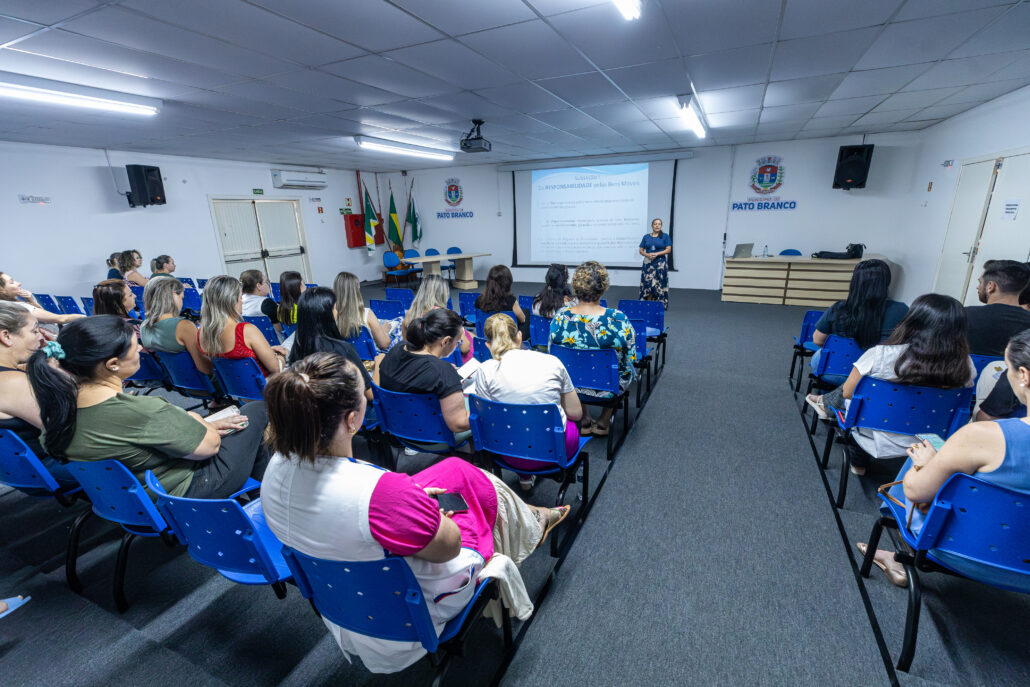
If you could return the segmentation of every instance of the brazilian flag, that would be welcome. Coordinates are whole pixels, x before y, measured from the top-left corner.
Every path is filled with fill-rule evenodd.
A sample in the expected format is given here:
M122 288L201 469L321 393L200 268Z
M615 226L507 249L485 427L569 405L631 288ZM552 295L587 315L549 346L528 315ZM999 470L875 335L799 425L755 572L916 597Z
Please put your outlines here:
M364 226L366 243L366 247L369 253L375 252L375 228L379 225L379 221L367 189L365 187L364 206Z
M398 216L396 208L393 194L391 189L390 196L388 234L390 241L394 244L396 248L403 248L403 239L398 220Z

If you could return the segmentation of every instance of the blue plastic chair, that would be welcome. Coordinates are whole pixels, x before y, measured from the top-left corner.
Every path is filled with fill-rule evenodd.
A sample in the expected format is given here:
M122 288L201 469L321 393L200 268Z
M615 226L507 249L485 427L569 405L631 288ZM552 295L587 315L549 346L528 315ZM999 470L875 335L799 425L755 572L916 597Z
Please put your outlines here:
M452 353L442 359L446 361L455 365L460 368L463 364L461 352L460 347L456 347Z
M206 287L206 283L210 280L202 278L198 278L197 277L196 282L200 290L204 289Z
M1030 493L992 484L973 475L958 473L951 476L938 491L917 536L909 530L906 508L895 501L906 503L901 483L894 485L887 494L881 494L884 516L874 524L860 572L868 578L883 527L896 528L915 555L903 552L895 553L895 559L903 564L908 575L908 605L903 644L897 664L898 670L909 671L914 656L921 606L921 590L918 572L943 572L1011 591L1030 594L1030 519L1027 512ZM908 462L899 475L899 480L910 467ZM1008 579L999 584L999 572Z
M305 285L306 289L310 289L318 287L319 285L315 283L305 283Z
M202 307L202 297L199 291L195 289L184 289L183 296L183 309L189 311L197 316L200 315Z
M802 254L800 250L794 249L785 249L780 251L779 256L801 256Z
M36 293L34 296L36 300L43 309L54 314L64 314L53 297L47 294L42 294Z
M80 315L85 314L79 307L78 303L75 301L74 297L68 296L56 296L56 301L64 314L74 315L76 314Z
M411 248L403 251L403 258L420 258L421 256L418 250ZM420 266L416 266L411 268L418 274L422 274L424 268Z
M636 384L636 404L638 417L643 406L649 398L652 390L652 372L651 365L654 348L648 346L646 334L646 325L643 320L631 320L630 322L634 329L637 358L633 363L638 372ZM646 375L646 395L642 396L642 382L641 375Z
M415 296L414 292L408 288L391 288L387 287L385 290L385 299L389 301L397 301L401 303L405 311L410 308L413 303Z
M154 352L153 355L164 371L173 389L184 395L195 398L210 398L216 394L216 390L209 376L202 373L196 366L189 352L184 351L177 353Z
M196 289L197 286L192 278L184 277L176 277L176 279L186 286Z
M151 353L141 352L139 353L140 363L140 369L125 381L130 383L130 385L138 388L145 389L144 395L147 395L157 388L164 388L169 386L167 377L164 370Z
M487 346L487 339L480 337L473 335L473 357L481 363L485 362L491 359L492 355Z
M418 451L445 454L468 442L468 437L460 442L444 421L439 398L432 394L413 394L389 391L381 388L373 383L372 388L376 415L384 431L395 438L403 445Z
M401 276L408 278L416 274L416 270L409 268L400 268L401 261L394 252L388 251L383 253L383 263L386 270L384 273L384 284L388 282L389 278L392 276L397 284Z
M223 391L229 396L241 401L256 400L262 400L265 383L265 378L257 362L252 358L229 359L222 357L213 357L212 362L215 374Z
M804 314L799 334L794 339L793 354L789 377L793 384L795 393L799 392L803 374L803 364L799 368L797 364L814 353L813 348L805 344L811 344L816 324L824 312L817 310L808 310ZM795 373L797 369L797 376L795 382Z
M612 461L617 447L614 443L615 417L621 407L623 414L623 432L619 444L625 439L629 429L629 391L620 391L618 355L614 349L576 349L552 343L550 347L550 353L558 358L565 366L575 387L609 392L613 395L609 398L578 394L582 404L613 408L615 412L611 417L607 442L607 458Z
M446 251L446 255L453 255L462 254L463 252L461 248L456 246L450 246ZM454 271L456 268L456 262L452 260L445 265L442 265L442 269L444 267L451 270L453 275Z
M284 340L288 339L291 335L295 333L296 328L296 324L290 324L280 323Z
M975 355L971 354L970 357L976 370L976 378L978 379L986 367L992 363L996 362L1000 362L1004 363L1004 358L1002 357L987 356L981 355Z
M518 305L525 315L528 316L532 313L534 296L528 295L519 295L517 298Z
M477 336L481 337L485 337L485 321L491 316L499 313L487 313L477 308L475 310L475 331ZM518 327L518 321L513 311L504 311L499 314L508 315L515 322Z
M837 387L849 376L854 364L864 352L853 339L829 334L822 347L822 352L814 369L810 372L806 395L816 389L823 390L829 390ZM814 434L818 423L818 417L813 411L813 418L809 433ZM806 417L808 405L804 404L801 409L802 419L807 422Z
M92 316L94 311L94 299L91 297L81 297L81 299L86 316Z
M836 423L828 433L821 464L823 468L827 466L834 439L850 440L850 431L861 428L909 435L924 434L936 434L945 439L969 420L971 401L975 388L943 389L902 384L864 376L856 387L846 413L839 411L835 414ZM851 455L845 450L836 504L837 508L843 507L851 464Z
M459 292L459 313L468 324L473 325L476 323L476 311L475 302L479 294L474 292Z
M373 339L367 328L361 327L356 337L350 338L345 340L354 346L360 359L370 361L375 359L377 352Z
M664 307L662 302L658 301L636 300L619 300L618 309L630 319L636 319L645 321L647 340L656 342L655 364L654 371L656 380L664 368L666 360L666 353L668 330L664 322ZM661 354L659 362L658 350Z
M405 307L399 300L386 300L370 299L368 305L379 320L391 320L399 317L403 317L406 311Z
M552 319L536 315L530 315L530 344L534 347L542 347L545 349L549 346L550 340L550 326Z
M489 400L473 395L469 397L470 421L474 443L478 450L492 453L496 473L500 476L500 467L521 475L528 474L555 478L560 486L555 502L556 508L564 503L568 487L576 482L578 472L582 467L582 505L577 516L580 525L585 521L589 508L589 459L583 449L591 437L580 437L578 450L571 458L566 455L565 432L558 406L553 404L511 404ZM532 470L512 467L506 459L511 457L539 461L551 466ZM551 555L559 558L559 551L567 551L579 527L568 533L560 547L556 538L552 540Z
M454 276L454 262L452 261L445 263L441 259L440 268L442 273L450 270L452 279ZM426 256L439 256L440 252L434 248L428 248L424 251Z
M134 294L136 303L136 309L138 312L141 319L145 318L145 313L144 290L145 287L136 285L130 285L129 287L130 291Z
M266 339L270 346L276 346L280 344L279 338L270 319L267 316L262 315L258 316L243 316L245 322L252 324L257 327Z
M438 637L419 583L403 558L392 556L373 561L331 561L312 557L285 545L283 555L302 596L310 600L318 615L352 632L379 639L420 643L432 656L436 669L433 684L439 685L454 655L461 655L464 642L488 601L498 597L496 584L489 578L476 584L473 597L463 611L445 625ZM502 603L505 649L512 647L510 618Z
M222 575L233 582L248 585L271 585L278 599L286 598L286 581L293 581L282 554L282 545L267 526L259 497L243 506L234 499L195 499L168 495L152 471L144 473L147 486L157 497L157 507L177 539L184 543L191 558L202 564L215 569Z
M281 299L280 284L277 282L269 282L270 290L270 294L273 300L274 300L278 303Z

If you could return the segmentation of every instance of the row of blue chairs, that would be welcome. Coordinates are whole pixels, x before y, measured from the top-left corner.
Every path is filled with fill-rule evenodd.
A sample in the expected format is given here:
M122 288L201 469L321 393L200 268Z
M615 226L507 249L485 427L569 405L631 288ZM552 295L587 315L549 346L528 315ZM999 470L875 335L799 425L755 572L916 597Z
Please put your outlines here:
M389 278L393 277L397 284L401 276L407 281L412 277L420 276L425 269L420 266L400 268L401 260L393 251L386 251L383 255L383 263L386 270L384 274L384 283L389 283ZM411 248L403 252L403 258L417 258L422 257L418 250ZM441 272L450 271L453 275L456 263L452 260L446 263L441 262ZM458 247L454 246L447 249L446 254L450 255L461 254L462 250ZM440 255L439 251L433 247L425 250L426 256L435 256Z

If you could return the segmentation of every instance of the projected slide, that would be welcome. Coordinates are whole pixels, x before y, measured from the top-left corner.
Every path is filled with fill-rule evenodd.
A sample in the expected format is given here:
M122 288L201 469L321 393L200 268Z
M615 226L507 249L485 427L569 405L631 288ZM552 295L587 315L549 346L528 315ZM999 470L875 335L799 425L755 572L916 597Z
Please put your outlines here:
M586 259L594 259L604 263L638 263L637 247L648 226L648 163L538 170L532 170L530 262L544 264L555 262L573 264Z

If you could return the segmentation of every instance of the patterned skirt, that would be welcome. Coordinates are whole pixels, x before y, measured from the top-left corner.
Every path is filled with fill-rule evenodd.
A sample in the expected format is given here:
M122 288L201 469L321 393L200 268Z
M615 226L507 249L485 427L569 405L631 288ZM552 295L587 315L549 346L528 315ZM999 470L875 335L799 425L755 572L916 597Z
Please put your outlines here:
M640 300L659 300L663 302L665 308L668 309L668 267L667 256L663 255L644 263L642 267L639 295Z

